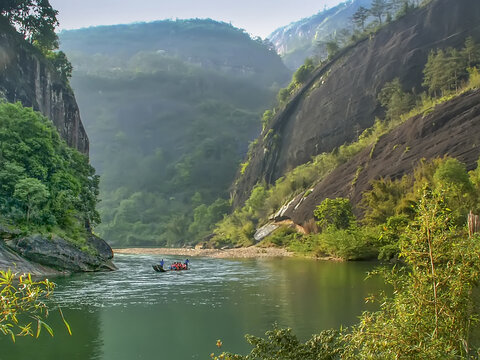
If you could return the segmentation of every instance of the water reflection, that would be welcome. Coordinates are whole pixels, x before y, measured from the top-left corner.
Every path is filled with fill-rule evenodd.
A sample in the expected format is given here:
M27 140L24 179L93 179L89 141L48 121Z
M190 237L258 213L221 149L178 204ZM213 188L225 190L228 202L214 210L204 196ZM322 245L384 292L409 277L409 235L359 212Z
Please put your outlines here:
M101 324L98 310L84 309L79 310L69 309L63 309L64 313L73 329L73 336L70 336L65 328L57 311L52 311L48 319L48 323L54 328L54 335L53 339L44 329L41 333L40 337L36 339L29 337L17 337L16 343L13 343L9 337L4 337L0 338L0 346L1 350L0 355L0 360L10 360L14 359L23 360L45 360L60 359L81 360L92 359L90 360L102 359L102 347Z
M159 259L152 256L121 255L115 258L119 271L112 273L86 274L56 279L58 286L55 293L55 302L60 303L75 333L71 338L63 331L59 316L53 313L49 321L57 329L55 338L51 339L45 332L39 340L21 339L14 345L7 339L0 339L1 352L0 359L30 360L35 353L35 359L78 359L125 360L155 358L206 359L212 351L216 351L215 342L220 338L229 351L246 353L250 348L244 339L244 333L261 335L275 323L293 328L302 340L323 329L351 325L365 308L364 298L382 286L379 279L364 281L366 271L371 270L372 264L320 262L302 259L236 260L225 260L198 258L192 259L192 271L176 273L154 273L150 265ZM165 257L167 263L177 259Z

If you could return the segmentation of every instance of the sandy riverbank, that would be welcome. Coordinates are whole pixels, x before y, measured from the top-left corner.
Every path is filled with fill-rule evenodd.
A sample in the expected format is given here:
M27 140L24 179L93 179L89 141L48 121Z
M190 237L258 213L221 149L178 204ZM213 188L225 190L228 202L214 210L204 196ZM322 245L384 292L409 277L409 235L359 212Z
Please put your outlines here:
M119 254L141 254L164 255L193 256L199 256L215 258L255 258L278 257L288 257L293 255L293 253L281 248L263 248L253 246L245 248L227 249L223 250L217 249L198 249L176 248L135 248L113 249L114 253Z

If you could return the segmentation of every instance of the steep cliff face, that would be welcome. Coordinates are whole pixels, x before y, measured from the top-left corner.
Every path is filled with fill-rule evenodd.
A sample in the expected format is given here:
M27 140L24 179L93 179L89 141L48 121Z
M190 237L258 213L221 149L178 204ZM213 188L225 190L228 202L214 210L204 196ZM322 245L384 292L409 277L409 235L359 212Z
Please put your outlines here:
M346 142L352 141L364 129L372 125L376 116L383 113L376 99L380 90L386 82L398 77L405 89L413 89L417 92L421 92L422 71L431 49L462 46L466 37L473 36L476 40L480 40L480 3L476 0L436 0L426 7L418 9L404 17L385 27L375 34L352 47L344 50L333 60L322 68L318 69L312 78L274 119L259 139L253 151L244 175L238 179L233 192L235 204L240 205L245 201L254 185L262 180L271 183L293 168L308 161L317 154L330 151Z
M32 107L53 121L63 139L71 146L86 154L89 152L89 140L81 121L78 107L73 93L69 86L65 84L47 62L33 47L28 44L0 18L0 97L9 102L21 102L24 106Z
M420 115L412 118L391 132L380 138L376 144L365 149L348 162L340 166L322 181L316 185L311 193L307 196L300 195L289 203L278 215L277 220L291 219L298 224L302 224L313 218L313 211L325 198L346 197L351 199L356 214L362 216L362 210L358 205L362 197L362 193L370 188L370 183L372 179L386 178L397 179L406 174L411 174L421 159L432 159L436 157L451 156L466 164L468 170L474 169L480 154L480 89L462 95L452 100L437 106L432 112L424 116Z

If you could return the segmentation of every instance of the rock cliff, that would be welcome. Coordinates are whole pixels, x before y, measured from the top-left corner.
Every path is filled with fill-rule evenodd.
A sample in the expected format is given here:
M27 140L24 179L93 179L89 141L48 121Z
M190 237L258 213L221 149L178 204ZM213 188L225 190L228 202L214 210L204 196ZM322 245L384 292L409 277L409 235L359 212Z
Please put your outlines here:
M425 116L420 115L412 118L391 132L381 137L376 144L365 149L348 162L340 166L314 187L313 191L306 196L301 195L294 199L279 212L276 221L290 219L297 224L303 224L313 217L313 209L326 198L346 197L351 199L356 215L362 215L362 210L358 205L362 197L362 193L370 188L370 183L372 179L386 178L397 179L412 172L421 159L431 159L436 157L449 156L454 157L466 164L468 170L474 169L480 154L480 89L462 95L438 106Z
M63 82L51 66L38 51L29 44L6 23L4 19L0 18L0 98L10 102L21 102L24 106L33 108L52 120L64 140L71 146L86 154L89 152L89 141L81 120L79 110L73 92L69 86Z
M59 131L61 137L72 147L87 155L89 151L89 141L80 118L79 110L72 90L69 85L65 83L39 51L29 44L0 17L0 101L15 102L21 102L23 106L31 107L50 119ZM116 268L111 261L113 257L112 250L108 244L91 233L86 240L89 245L89 251L85 251L58 237L47 237L37 234L26 236L17 231L12 231L0 226L0 270L11 269L16 272L28 272L36 275L55 274L69 272L111 270Z
M480 2L476 0L437 0L384 27L375 34L351 47L345 49L331 61L321 68L317 69L310 81L292 98L283 111L279 112L257 141L244 174L238 178L233 190L234 204L238 206L244 203L256 183L263 181L272 183L288 171L308 161L317 154L330 151L346 142L352 141L364 129L372 125L376 116L382 115L382 111L376 99L379 92L385 83L398 77L405 90L412 89L418 93L421 91L422 71L430 51L437 48L455 47L460 48L468 36L473 36L476 40L480 40Z

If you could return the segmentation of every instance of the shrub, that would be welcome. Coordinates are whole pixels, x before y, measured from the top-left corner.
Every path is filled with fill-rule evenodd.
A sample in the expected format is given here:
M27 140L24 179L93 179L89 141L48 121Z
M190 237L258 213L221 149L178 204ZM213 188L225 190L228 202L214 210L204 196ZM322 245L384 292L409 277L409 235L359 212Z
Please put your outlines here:
M352 211L352 207L350 201L345 198L341 198L331 199L327 198L319 205L318 205L314 211L314 215L317 220L317 224L320 228L324 229L330 225L337 229L347 229L355 222L355 218Z

